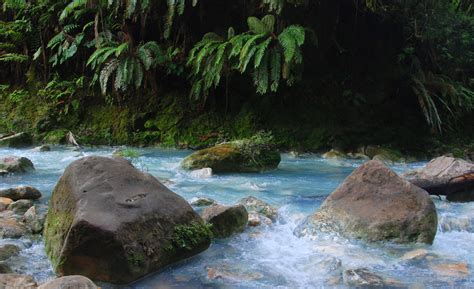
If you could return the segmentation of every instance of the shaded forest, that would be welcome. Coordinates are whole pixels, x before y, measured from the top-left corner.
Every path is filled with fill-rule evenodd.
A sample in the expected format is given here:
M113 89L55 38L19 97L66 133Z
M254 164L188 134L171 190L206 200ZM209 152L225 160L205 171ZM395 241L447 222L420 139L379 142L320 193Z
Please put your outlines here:
M161 145L188 148L202 147L226 140L248 137L261 130L271 131L281 149L316 151L332 148L351 150L363 145L376 144L417 153L432 151L458 151L473 147L474 113L474 5L468 0L319 0L245 0L241 1L187 0L72 0L5 0L0 13L0 132L28 131L40 142L62 142L67 131L73 131L84 144L105 144Z

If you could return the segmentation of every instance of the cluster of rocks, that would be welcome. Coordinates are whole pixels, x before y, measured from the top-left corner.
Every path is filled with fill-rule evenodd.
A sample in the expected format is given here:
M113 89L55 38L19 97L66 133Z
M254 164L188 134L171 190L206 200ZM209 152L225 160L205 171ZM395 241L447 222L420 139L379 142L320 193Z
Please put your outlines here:
M91 280L83 276L76 275L60 277L49 281L42 284L38 284L32 276L10 273L6 274L0 274L0 288L21 288L36 289L34 288L43 289L69 289L73 288L82 289L96 289L100 288L95 285Z
M346 159L373 160L377 160L381 161L385 163L391 163L405 161L401 153L393 149L388 148L384 147L370 145L361 147L354 151L347 152L337 149L332 149L322 155L323 158L328 159Z

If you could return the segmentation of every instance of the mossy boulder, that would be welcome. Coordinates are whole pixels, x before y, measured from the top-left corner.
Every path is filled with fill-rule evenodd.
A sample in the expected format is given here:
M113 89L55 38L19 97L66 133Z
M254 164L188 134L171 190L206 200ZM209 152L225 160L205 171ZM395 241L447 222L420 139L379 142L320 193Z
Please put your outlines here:
M172 263L197 254L208 248L211 236L210 230L198 215L185 200L168 189L150 174L143 173L134 168L125 158L87 157L76 161L68 166L52 193L45 225L44 234L47 255L49 256L58 275L82 275L98 281L122 284L134 281L148 274L159 270Z
M281 161L281 157L279 153L273 146L262 143L254 143L252 139L246 139L244 140L236 141L222 144L209 148L197 151L192 154L183 160L182 167L187 170L195 170L205 168L211 168L216 173L245 172L258 172L276 169Z
M0 138L0 146L7 146L13 148L19 148L31 146L33 143L33 139L31 135L27 133L23 132L11 135Z
M23 157L11 156L6 156L8 157L0 158L0 170L9 173L24 173L35 169L33 163L27 158Z
M378 146L373 146L372 145L362 148L361 154L362 153L363 153L372 159L381 161L387 163L395 162L399 162L403 160L403 155L398 151L394 149Z
M202 212L202 216L204 220L213 226L211 228L214 236L218 238L224 238L232 236L234 234L242 232L245 228L248 222L248 213L243 205L230 206L214 205L209 207L208 207Z
M362 239L368 241L392 241L400 243L418 242L431 244L435 237L437 229L437 214L435 206L428 193L403 179L379 161L369 161L358 168L332 193L328 197L317 212L309 217L296 229L295 233L300 236L313 235L323 232L330 233L336 233L346 237Z

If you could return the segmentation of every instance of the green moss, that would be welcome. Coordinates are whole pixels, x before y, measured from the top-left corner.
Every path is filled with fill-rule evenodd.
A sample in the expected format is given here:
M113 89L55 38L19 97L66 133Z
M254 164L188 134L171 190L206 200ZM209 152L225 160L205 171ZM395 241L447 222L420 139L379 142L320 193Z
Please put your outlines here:
M64 144L66 140L66 134L69 132L65 129L56 129L45 134L44 139L43 137L43 142L49 144Z
M164 248L168 250L168 251L173 249L182 250L182 249L189 250L193 250L197 247L211 239L212 239L212 225L203 223L194 223L190 225L179 225L174 228L173 238L172 236L171 244Z

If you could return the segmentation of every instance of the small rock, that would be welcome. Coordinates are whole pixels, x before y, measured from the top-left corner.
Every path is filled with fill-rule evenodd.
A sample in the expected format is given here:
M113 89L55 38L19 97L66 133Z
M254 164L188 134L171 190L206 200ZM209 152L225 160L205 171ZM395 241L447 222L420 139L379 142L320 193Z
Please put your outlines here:
M46 145L43 145L33 148L33 151L38 152L46 152L51 151L51 150L50 146Z
M0 238L19 238L27 234L27 229L24 225L13 219L0 219Z
M0 204L3 204L7 206L7 208L9 204L10 205L13 201L12 199L4 197L0 197Z
M9 265L4 262L0 262L0 274L11 273L13 273L13 271Z
M212 169L210 168L202 168L204 169L195 170L190 173L191 176L195 178L208 178L212 177L213 173Z
M452 277L461 278L465 277L469 275L469 269L467 264L465 263L447 263L443 264L436 264L430 265L430 268L435 272L440 275L447 277Z
M322 158L327 159L342 159L346 157L346 154L343 152L333 149L331 149L331 150L327 152L322 155Z
M225 238L230 236L236 233L239 233L243 231L248 222L248 215L247 211L243 205L238 205L230 207L226 206L214 205L205 209L202 214L202 218L208 223L212 224L212 230L215 237L221 238Z
M0 170L0 176L6 176L9 172L7 170L1 169Z
M10 273L12 274L0 274L0 288L20 288L25 289L30 288L34 288L38 287L36 282L32 276L18 274L14 274Z
M221 279L225 279L233 281L241 281L239 282L246 281L254 281L263 278L263 274L262 274L258 272L234 272L234 270L227 270L222 268L216 269L218 268L209 268L211 267L207 268L208 274L208 279L212 280Z
M31 231L33 233L38 233L42 232L44 224L44 218L40 218L37 213L36 211L36 207L32 206L27 210L23 216L23 221L26 225Z
M272 224L272 220L266 217L255 212L250 212L249 215L248 226L254 227L259 226L263 224L267 225L271 225Z
M274 221L277 218L278 214L277 209L273 207L267 203L260 200L252 196L250 196L240 200L238 203L242 205L246 208L248 212L255 212L260 214Z
M375 287L383 287L385 284L384 279L365 268L360 268L356 269L351 269L344 271L343 276L344 283L348 286L361 287L368 287L366 286Z
M198 207L203 207L210 206L216 204L216 201L212 199L203 197L198 197L200 198L194 198L192 199L190 204L193 206Z
M17 201L23 199L35 200L40 198L42 196L41 192L37 189L33 187L29 186L20 186L18 187L1 190L0 191L0 197L8 198L14 200L12 201Z
M83 276L77 275L72 275L70 276L66 276L51 280L39 286L38 289L95 289L99 288L88 278Z
M28 159L24 157L9 156L1 159L0 160L0 170L5 171L9 173L24 173L29 171L34 170L34 166L32 162Z
M13 256L17 256L21 250L18 246L11 244L0 245L0 261L4 261L8 259Z
M30 200L25 199L21 199L12 203L8 206L8 210L12 210L14 213L19 214L24 214L29 209L33 206L33 202Z
M404 254L401 258L401 259L406 261L417 260L425 259L428 255L428 251L424 249L415 249L417 250L410 251Z

